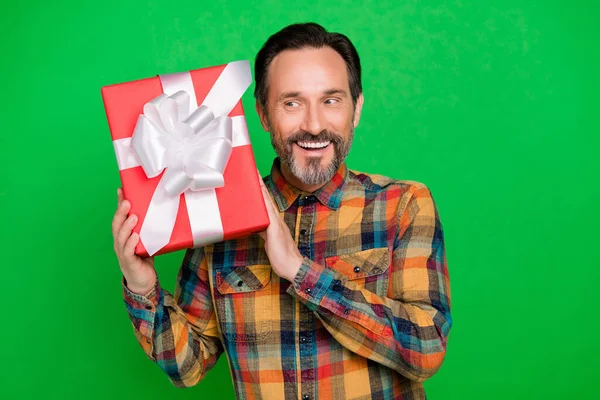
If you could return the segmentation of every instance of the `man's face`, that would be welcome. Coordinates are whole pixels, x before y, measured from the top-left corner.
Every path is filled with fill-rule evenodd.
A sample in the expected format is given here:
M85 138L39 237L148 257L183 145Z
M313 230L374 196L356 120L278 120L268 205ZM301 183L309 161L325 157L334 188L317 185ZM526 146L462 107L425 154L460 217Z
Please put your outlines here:
M331 179L348 154L352 141L354 128L358 124L363 100L361 95L354 107L351 96L346 65L340 54L328 47L318 49L310 48L284 51L276 56L269 67L268 76L268 101L266 110L257 107L264 128L270 132L272 144L283 165L305 185L322 185Z

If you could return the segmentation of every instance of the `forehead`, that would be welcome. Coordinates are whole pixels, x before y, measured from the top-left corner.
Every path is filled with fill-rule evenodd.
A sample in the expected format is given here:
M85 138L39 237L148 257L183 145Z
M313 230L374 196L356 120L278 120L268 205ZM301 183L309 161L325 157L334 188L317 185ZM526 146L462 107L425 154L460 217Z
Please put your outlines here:
M273 59L268 72L268 83L270 97L285 92L299 92L305 95L318 94L332 88L341 88L349 91L348 73L345 61L336 51L329 47L325 47L320 49L308 48L297 50L287 50L280 53Z

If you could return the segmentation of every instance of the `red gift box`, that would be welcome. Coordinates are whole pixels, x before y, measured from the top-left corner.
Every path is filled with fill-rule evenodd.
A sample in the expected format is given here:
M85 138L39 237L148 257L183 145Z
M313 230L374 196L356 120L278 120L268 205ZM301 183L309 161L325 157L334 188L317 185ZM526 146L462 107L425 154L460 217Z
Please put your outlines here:
M135 252L141 256L156 255L242 237L265 229L269 222L245 120L241 96L252 80L247 60L219 66L166 75L103 87L101 91L118 162L124 195L131 203L131 213L139 217L133 232L140 233L140 240ZM182 131L182 137L197 141L200 136L188 136L197 120L206 119L205 114L215 119L212 124L207 124L194 135L206 135L208 145L201 143L196 146L197 152L190 155L184 153L193 146L185 144L175 149L167 149L159 159L172 163L156 170L157 176L151 176L147 162L140 153L157 135L162 135L158 142L179 143L168 131L173 129ZM208 174L200 184L189 184L181 194L165 193L165 187L170 188L166 175L174 171L184 180L196 175L188 172L191 164L195 165L204 160L195 154L203 154L208 159L216 157L209 144L215 143L217 120L229 133L218 139L219 146L224 146L218 157L226 157L212 164L223 166L222 176L203 165L199 172ZM156 118L157 112L167 113L175 108L180 120L170 122L169 117ZM154 235L164 237L167 230L171 237L157 245ZM197 189L207 181L213 182L219 175L222 182ZM181 126L181 118L188 116L184 121L193 127ZM145 136L138 132L148 127L150 133ZM181 98L189 97L189 108ZM163 203L170 203L171 214L167 209ZM150 142L139 144L144 136ZM208 111L197 117L198 111Z

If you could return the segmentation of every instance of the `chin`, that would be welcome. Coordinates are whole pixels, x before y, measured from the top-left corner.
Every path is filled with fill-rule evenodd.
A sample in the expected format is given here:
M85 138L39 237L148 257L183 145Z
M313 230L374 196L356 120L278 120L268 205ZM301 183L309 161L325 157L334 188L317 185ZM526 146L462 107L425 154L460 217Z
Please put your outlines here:
M329 153L323 154L317 154L313 155L307 154L301 154L304 152L294 155L294 158L299 165L303 168L308 168L308 166L312 164L318 160L321 167L327 167L333 161L334 155Z
M324 184L332 178L337 169L332 161L325 162L322 158L318 164L319 165L308 162L304 163L297 160L292 161L291 170L292 174L304 184L309 185L319 185Z
M331 159L321 156L316 157L314 156L309 156L307 157L302 157L296 158L298 164L302 169L306 169L310 167L312 165L318 160L320 167L323 168L327 167L331 162Z

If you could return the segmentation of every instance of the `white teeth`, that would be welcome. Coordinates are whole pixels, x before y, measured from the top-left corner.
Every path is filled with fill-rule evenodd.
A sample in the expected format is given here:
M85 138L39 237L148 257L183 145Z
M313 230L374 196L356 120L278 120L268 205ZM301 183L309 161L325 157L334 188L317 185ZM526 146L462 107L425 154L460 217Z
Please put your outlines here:
M300 147L305 148L318 149L326 147L332 142L328 141L326 142L320 142L316 143L312 142L297 142L297 143Z

